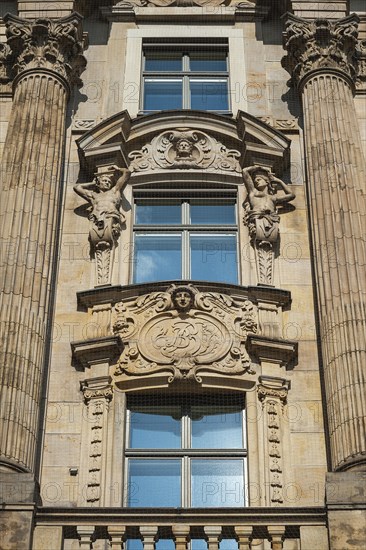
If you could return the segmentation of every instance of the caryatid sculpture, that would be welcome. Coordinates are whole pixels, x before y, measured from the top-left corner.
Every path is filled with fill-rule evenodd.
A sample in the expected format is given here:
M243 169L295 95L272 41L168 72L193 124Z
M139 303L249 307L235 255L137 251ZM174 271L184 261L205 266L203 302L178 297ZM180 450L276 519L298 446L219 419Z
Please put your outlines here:
M79 195L90 203L90 211L89 218L90 222L89 239L96 258L97 276L97 284L105 284L110 283L113 260L113 253L125 221L125 216L121 211L122 195L123 191L127 184L131 174L130 170L114 166L110 166L105 170L96 174L92 182L74 185L74 191Z
M269 168L258 166L251 166L243 169L243 180L247 190L248 195L244 205L246 212L245 219L256 254L259 283L272 285L273 269L274 247L278 241L279 233L279 225L280 219L277 208L278 205L284 204L294 199L295 195L288 185L274 175Z

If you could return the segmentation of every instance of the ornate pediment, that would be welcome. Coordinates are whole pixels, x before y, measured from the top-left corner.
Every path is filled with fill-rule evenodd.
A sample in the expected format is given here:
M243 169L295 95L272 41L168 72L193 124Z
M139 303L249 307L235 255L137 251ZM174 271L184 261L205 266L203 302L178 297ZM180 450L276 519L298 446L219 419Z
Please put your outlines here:
M141 376L161 372L169 373L169 382L179 379L194 379L200 383L199 371L222 373L226 375L254 374L245 345L249 333L256 333L258 324L256 306L250 301L242 297L237 298L213 292L200 292L193 285L171 286L164 292L153 292L128 301L115 303L113 329L115 334L119 335L124 344L124 348L115 371L116 382L119 376Z
M144 145L140 150L132 151L129 155L131 162L129 167L131 171L139 172L160 169L207 169L240 172L241 170L238 160L240 156L240 152L236 150L229 150L223 144L219 142L213 137L201 131L188 128L178 128L175 130L168 130L154 137L151 142Z

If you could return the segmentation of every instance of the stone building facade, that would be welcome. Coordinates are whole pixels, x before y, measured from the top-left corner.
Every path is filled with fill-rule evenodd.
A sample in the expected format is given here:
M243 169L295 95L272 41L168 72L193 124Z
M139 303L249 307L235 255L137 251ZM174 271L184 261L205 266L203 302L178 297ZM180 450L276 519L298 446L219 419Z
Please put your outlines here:
M365 496L366 445L365 440L365 269L366 13L362 1L218 0L41 1L19 0L0 4L1 190L1 269L0 464L1 496L0 549L5 550L73 550L77 548L143 550L339 550L364 548L366 537Z

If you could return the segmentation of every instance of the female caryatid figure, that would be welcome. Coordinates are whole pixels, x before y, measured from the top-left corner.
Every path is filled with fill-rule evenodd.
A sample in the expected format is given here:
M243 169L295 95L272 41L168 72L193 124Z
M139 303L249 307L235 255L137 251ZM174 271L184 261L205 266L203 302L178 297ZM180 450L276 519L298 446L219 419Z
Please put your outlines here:
M287 203L295 198L294 194L284 182L272 174L269 168L257 166L252 166L243 169L243 180L248 193L246 204L246 221L248 225L251 237L253 241L264 241L272 243L276 242L279 234L279 222L280 220L277 209L277 205ZM284 193L278 193L277 184Z

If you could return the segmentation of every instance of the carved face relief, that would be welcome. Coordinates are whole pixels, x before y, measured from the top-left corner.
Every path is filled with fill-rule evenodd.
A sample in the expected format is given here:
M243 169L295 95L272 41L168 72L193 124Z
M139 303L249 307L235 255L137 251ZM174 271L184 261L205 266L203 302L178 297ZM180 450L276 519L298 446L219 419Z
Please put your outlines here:
M176 142L177 159L184 158L190 158L193 150L193 145L186 139L181 139Z
M111 189L112 185L112 180L110 175L101 175L103 176L99 176L96 178L96 182L98 187L101 191L107 191Z
M191 290L185 287L179 287L173 291L172 296L172 301L174 306L178 312L185 312L189 311L192 307L194 302L194 296Z

